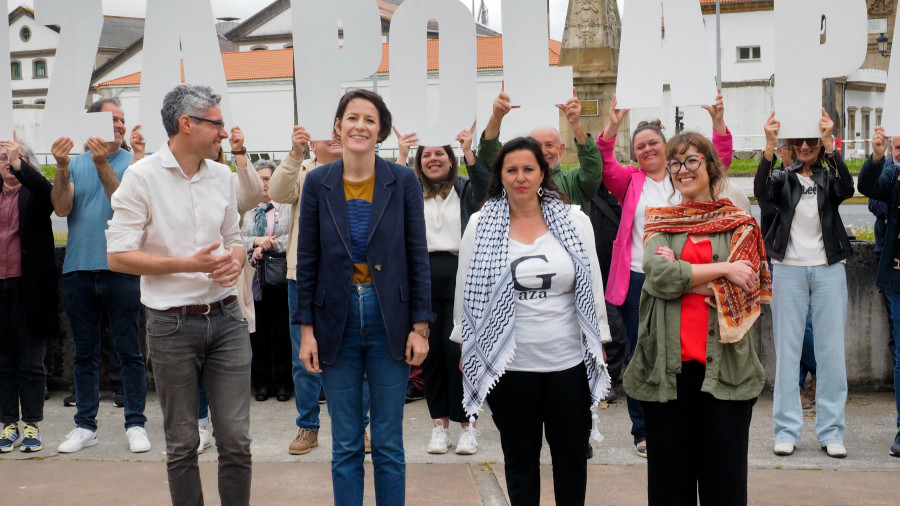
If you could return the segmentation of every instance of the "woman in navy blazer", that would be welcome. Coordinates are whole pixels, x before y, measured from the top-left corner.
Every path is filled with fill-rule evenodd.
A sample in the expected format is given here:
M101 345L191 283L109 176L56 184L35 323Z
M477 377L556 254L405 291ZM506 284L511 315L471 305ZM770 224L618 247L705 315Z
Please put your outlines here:
M371 439L377 504L405 504L405 465L402 435L403 408L410 365L420 365L428 352L429 322L433 320L430 302L430 270L426 243L422 189L412 169L382 160L375 153L375 146L391 133L391 114L379 95L365 90L353 90L341 99L335 117L335 134L343 143L343 158L309 172L302 190L298 241L297 288L298 307L292 319L301 325L300 359L309 372L322 373L332 425L333 451L332 470L335 505L362 505L364 440L362 382L367 381L371 398Z

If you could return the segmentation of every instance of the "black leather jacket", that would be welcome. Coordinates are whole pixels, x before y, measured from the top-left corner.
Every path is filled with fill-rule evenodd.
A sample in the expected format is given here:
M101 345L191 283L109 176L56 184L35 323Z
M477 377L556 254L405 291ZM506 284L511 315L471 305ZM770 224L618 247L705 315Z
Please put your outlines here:
M834 154L825 154L825 166L818 163L813 165L811 179L816 183L819 215L821 222L827 264L834 264L850 256L852 250L837 207L845 200L854 195L853 179L839 152L835 150ZM760 203L769 202L774 204L779 214L765 238L768 257L779 261L783 260L787 246L790 240L790 232L795 209L801 197L801 186L796 173L802 166L801 161L786 169L773 169L774 162L762 157L754 181L754 194Z

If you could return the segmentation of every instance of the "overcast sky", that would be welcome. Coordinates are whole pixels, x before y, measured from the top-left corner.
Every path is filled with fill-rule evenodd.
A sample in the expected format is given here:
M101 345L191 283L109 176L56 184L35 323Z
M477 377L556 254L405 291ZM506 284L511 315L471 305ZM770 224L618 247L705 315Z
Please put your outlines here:
M237 17L244 20L271 3L271 0L211 0L214 16L219 17ZM104 14L134 17L144 17L146 0L103 0ZM561 40L568 3L568 0L549 0L550 12L551 38ZM484 0L489 12L489 25L496 30L501 30L500 0ZM7 0L10 11L21 4L33 8L33 0ZM472 7L472 0L459 0L468 7ZM620 6L620 14L624 0L617 0ZM479 8L480 0L475 0L475 8Z

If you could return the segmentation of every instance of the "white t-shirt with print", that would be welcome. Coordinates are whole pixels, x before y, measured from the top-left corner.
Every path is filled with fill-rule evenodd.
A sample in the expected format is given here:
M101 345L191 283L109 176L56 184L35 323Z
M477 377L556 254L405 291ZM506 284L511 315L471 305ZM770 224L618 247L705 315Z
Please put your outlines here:
M658 182L647 176L645 181L636 210L634 220L632 225L631 258L630 270L636 272L643 273L642 263L643 257L643 243L645 216L645 207L662 207L674 205L681 201L681 194L673 186L670 179L667 175L663 180Z
M514 295L516 303L514 337L516 345L515 356L507 370L534 372L548 372L566 370L583 362L580 327L575 306L575 272L573 263L567 252L549 230L529 245L509 238L509 256L514 285Z
M814 266L826 264L826 259L821 222L818 211L817 186L811 178L797 174L801 187L801 197L795 209L790 231L790 238L782 261L773 260L774 263L797 266Z

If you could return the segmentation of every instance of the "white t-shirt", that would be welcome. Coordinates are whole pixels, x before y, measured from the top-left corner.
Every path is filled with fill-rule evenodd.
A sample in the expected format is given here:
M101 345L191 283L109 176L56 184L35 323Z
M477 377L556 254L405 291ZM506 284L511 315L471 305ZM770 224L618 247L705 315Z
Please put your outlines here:
M513 278L516 316L514 334L516 346L515 356L507 370L534 372L547 372L564 370L575 366L583 361L580 329L575 308L575 272L573 263L567 252L549 230L529 245L509 238L509 256Z
M795 209L790 232L790 238L782 261L773 260L774 263L797 266L812 266L823 265L827 263L825 252L821 222L818 212L817 187L813 180L798 173L797 176L802 188L801 197Z
M451 190L446 199L438 195L433 198L424 199L424 214L426 226L426 240L429 253L443 251L457 254L462 235L461 226L461 202L455 190Z
M632 225L631 258L630 270L636 272L643 273L642 263L643 257L643 243L645 216L645 207L662 207L674 205L681 201L681 195L673 186L668 176L658 183L648 176L645 180L636 210L634 220Z

